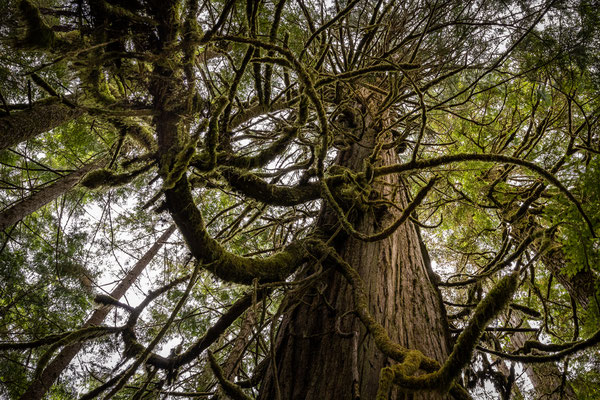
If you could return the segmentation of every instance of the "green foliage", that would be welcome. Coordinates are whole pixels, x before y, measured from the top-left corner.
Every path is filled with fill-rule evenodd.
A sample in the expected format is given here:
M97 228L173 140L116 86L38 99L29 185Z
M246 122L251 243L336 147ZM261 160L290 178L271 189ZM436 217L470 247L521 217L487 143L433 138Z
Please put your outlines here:
M49 187L88 163L103 160L74 189L40 205L2 233L0 260L0 341L31 341L80 327L91 310L91 296L108 293L142 257L172 218L178 227L120 302L132 307L115 307L102 324L127 327L125 334L87 340L80 358L48 396L68 399L111 379L134 362L146 365L109 388L114 398L133 398L146 386L157 399L160 391L212 392L218 389L212 370L225 390L244 398L259 389L238 389L268 355L287 360L278 344L304 337L317 347L317 339L348 327L361 333L361 343L373 342L399 363L382 369L382 399L394 383L418 382L424 374L439 377L419 383L465 397L455 379L470 362L481 389L493 378L500 387L510 381L494 363L471 363L474 346L513 354L518 333L555 346L595 334L598 325L600 193L597 8L589 1L535 3L346 1L329 4L313 1L120 2L11 0L0 6L0 142L13 129L17 115L30 115L35 105L62 101L79 116L0 153L1 214L37 194L43 197ZM444 331L460 333L448 362L426 358L416 343L395 343L387 329L399 317L408 337L434 333L409 297L363 283L388 271L388 262L399 253L419 262L425 249L427 276L399 274L404 282L425 281ZM17 398L30 385L46 346L1 354L0 377L5 393ZM599 378L585 368L597 362L589 350L569 355L575 392L582 398L595 394L584 385ZM348 231L356 238L378 238L370 254L382 254L375 268L359 257L347 261ZM322 308L327 310L297 332L280 323L284 309L287 318ZM265 300L254 299L231 320L223 322L237 302L262 288L273 290ZM199 261L202 269L182 309L171 315L185 293L183 280ZM399 301L392 316L371 302L383 292ZM399 225L420 225L424 243L394 223L404 211L411 218ZM205 348L185 363L178 357L210 334ZM595 285L592 295L572 283L584 276ZM354 294L354 302L335 301L338 290ZM380 361L366 359L362 345L357 360L381 367ZM101 365L87 363L92 352L107 361ZM315 252L308 244L327 242L327 251ZM239 360L239 368L228 371L230 360ZM481 161L465 161L464 154L477 155ZM500 312L514 291L510 310ZM332 268L342 267L347 283ZM500 279L517 268L521 275ZM210 346L216 359L204 357Z
M83 254L82 250L88 238L84 231L61 232L65 245L55 248L53 237L58 233L37 228L35 233L13 231L14 243L6 244L0 256L0 305L2 312L0 319L0 341L13 341L18 338L22 341L37 339L81 324L91 306L89 296L90 284L96 273L84 267ZM12 352L6 355L11 362L0 362L0 379L4 383L10 397L15 397L27 384L29 377L27 362L38 359L41 354L39 349L25 352ZM55 224L50 216L29 219L30 228L36 228Z

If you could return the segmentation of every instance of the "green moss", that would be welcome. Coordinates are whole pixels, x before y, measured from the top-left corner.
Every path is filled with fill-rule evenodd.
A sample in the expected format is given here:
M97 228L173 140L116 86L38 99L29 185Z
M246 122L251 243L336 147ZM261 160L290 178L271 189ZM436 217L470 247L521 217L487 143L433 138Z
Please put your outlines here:
M153 152L157 146L156 141L153 134L150 129L144 126L135 124L137 125L129 125L126 131L127 135L134 139L137 142L148 150Z
M82 179L81 184L90 189L97 189L105 187L114 187L123 185L128 183L136 177L150 168L152 164L149 164L132 171L120 174L118 174L108 169L100 169L90 172Z
M55 35L51 28L45 23L41 17L39 10L30 0L21 0L18 4L19 10L26 25L26 33L22 40L21 44L27 47L45 49L49 49L53 47L56 39Z
M466 365L470 362L473 351L481 335L488 324L498 313L507 306L518 285L520 275L516 272L502 278L498 282L485 298L478 304L468 325L458 337L452 352L440 370L431 377L431 382L437 381L435 385L442 391L447 391L450 387L454 379Z
M112 171L105 169L98 169L87 174L81 182L82 185L88 188L93 189L99 188L108 184L113 175Z
M165 191L168 207L172 214L193 255L204 264L204 267L225 281L251 285L255 278L262 282L285 280L305 260L306 252L303 242L294 242L281 251L269 257L263 258L251 258L238 256L228 252L216 241L210 237L205 228L201 213L196 206L187 181L184 175L175 185L172 189Z
M399 376L406 377L414 375L418 371L424 356L420 351L415 350L411 350L406 353L403 362L392 366L382 368L380 375L380 382L376 400L387 400L391 389L392 384L394 381L395 377Z
M176 183L180 180L187 170L189 165L195 154L196 144L194 142L189 144L180 152L176 155L173 161L173 165L171 169L167 174L164 180L163 185L163 189L166 190L173 188Z
M380 374L379 385L376 397L376 400L388 400L390 391L391 390L394 376L393 370L389 367L385 367L380 370Z
M94 65L95 60L90 59L91 66L86 66L80 75L86 86L86 93L90 96L88 102L92 103L91 106L101 105L102 106L107 106L113 104L117 101L115 97L112 93L104 75L99 68Z

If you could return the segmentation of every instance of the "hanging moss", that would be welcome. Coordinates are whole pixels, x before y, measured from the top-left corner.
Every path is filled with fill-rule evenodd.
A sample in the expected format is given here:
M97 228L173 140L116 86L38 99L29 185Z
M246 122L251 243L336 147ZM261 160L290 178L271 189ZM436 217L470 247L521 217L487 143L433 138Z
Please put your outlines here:
M154 151L157 147L156 141L153 134L147 127L141 125L135 124L137 125L129 125L127 129L127 135L134 139L137 142L150 151Z
M21 0L18 4L19 10L26 25L26 31L25 35L21 40L20 44L26 47L45 49L49 49L54 46L56 38L55 34L49 26L42 19L38 8L29 0Z
M90 59L90 66L85 67L80 75L86 86L86 92L91 98L91 106L101 105L102 106L106 106L114 104L117 100L111 91L104 75L99 68L95 65L94 60ZM94 57L98 57L98 54L94 54Z
M196 142L192 142L176 155L171 169L168 173L164 180L163 186L163 190L167 190L173 188L175 184L179 181L188 168L190 163L194 156L196 147Z

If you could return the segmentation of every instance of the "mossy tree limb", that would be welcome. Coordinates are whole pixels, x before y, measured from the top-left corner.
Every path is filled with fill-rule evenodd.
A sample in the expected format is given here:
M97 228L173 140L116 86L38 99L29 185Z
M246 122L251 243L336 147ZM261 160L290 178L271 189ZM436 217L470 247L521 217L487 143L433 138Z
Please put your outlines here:
M245 172L236 168L226 167L220 169L220 173L227 181L231 185L233 189L250 197L270 205L288 206L300 204L310 201L317 200L321 195L321 191L318 184L310 182L293 186L286 186L271 184L249 172Z
M11 113L8 115L0 117L0 150L8 148L35 137L81 116L86 112L83 109L70 107L56 98L52 98L34 103L30 109Z
M193 255L204 264L206 269L210 271L225 281L246 284L251 284L255 278L261 281L283 281L298 268L306 256L306 252L301 242L294 242L276 254L265 258L246 258L227 252L218 242L211 238L205 228L202 216L195 204L190 189L187 178L184 176L174 187L165 192L168 207L174 220L187 243Z

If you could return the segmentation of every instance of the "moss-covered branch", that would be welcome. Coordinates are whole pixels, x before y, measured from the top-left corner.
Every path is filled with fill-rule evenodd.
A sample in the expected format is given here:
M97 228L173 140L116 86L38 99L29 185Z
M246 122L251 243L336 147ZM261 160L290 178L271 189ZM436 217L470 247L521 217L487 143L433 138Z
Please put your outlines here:
M205 228L201 214L194 202L187 179L185 175L173 188L166 191L167 206L174 220L187 243L193 255L204 264L206 269L210 271L225 281L246 284L250 284L255 279L262 281L278 281L285 280L290 274L294 272L307 255L301 242L295 242L276 254L265 258L246 258L227 252L218 242L211 238Z
M0 342L0 351L13 350L22 350L40 347L46 345L54 343L62 339L71 334L71 332L68 332L60 334L52 334L36 340L23 342Z
M219 130L219 124L218 122L221 115L228 105L230 101L225 97L220 97L213 103L214 110L212 110L212 114L208 126L208 130L205 137L205 146L208 157L208 163L207 170L212 170L216 166L217 160L217 150Z
M52 129L79 117L84 114L84 110L79 108L74 108L67 105L55 97L34 103L30 109L11 113L8 115L0 117L0 150L8 148L35 137Z
M98 169L87 174L80 184L90 189L97 189L105 187L112 187L125 185L137 177L146 172L154 165L154 161L141 167L125 173L116 173L108 169Z
M321 198L321 191L318 184L309 182L292 186L282 186L268 183L252 173L229 167L219 169L221 174L231 186L235 190L245 195L267 204L279 206L291 206L300 204Z
M264 166L281 154L297 135L300 129L305 123L308 117L308 105L305 97L304 96L300 98L298 109L298 115L297 120L292 126L283 128L283 134L269 146L260 151L257 155L245 157L232 157L226 161L226 164L232 166L250 170Z
M509 354L485 348L481 346L477 346L477 350L497 356L508 360L526 363L536 363L555 362L577 352L596 345L600 343L600 330L598 330L590 337L588 339L575 342L566 343L561 345L551 345L535 344L527 341L524 347L535 348L547 351L557 351L552 354L530 354L526 355L520 354Z
M271 43L267 43L257 39L244 37L232 36L223 36L218 38L221 40L244 43L278 53L284 57L289 62L291 67L296 71L304 92L315 108L320 127L321 144L317 156L317 170L318 176L322 177L324 172L324 164L328 149L331 139L329 129L329 125L324 107L320 97L316 91L311 74L309 74L304 65L296 58L291 50Z
M75 342L79 342L101 337L109 334L118 333L124 330L124 327L114 327L92 326L90 327L85 327L71 332L52 344L48 350L41 356L36 367L35 376L39 377L55 351L59 348Z

